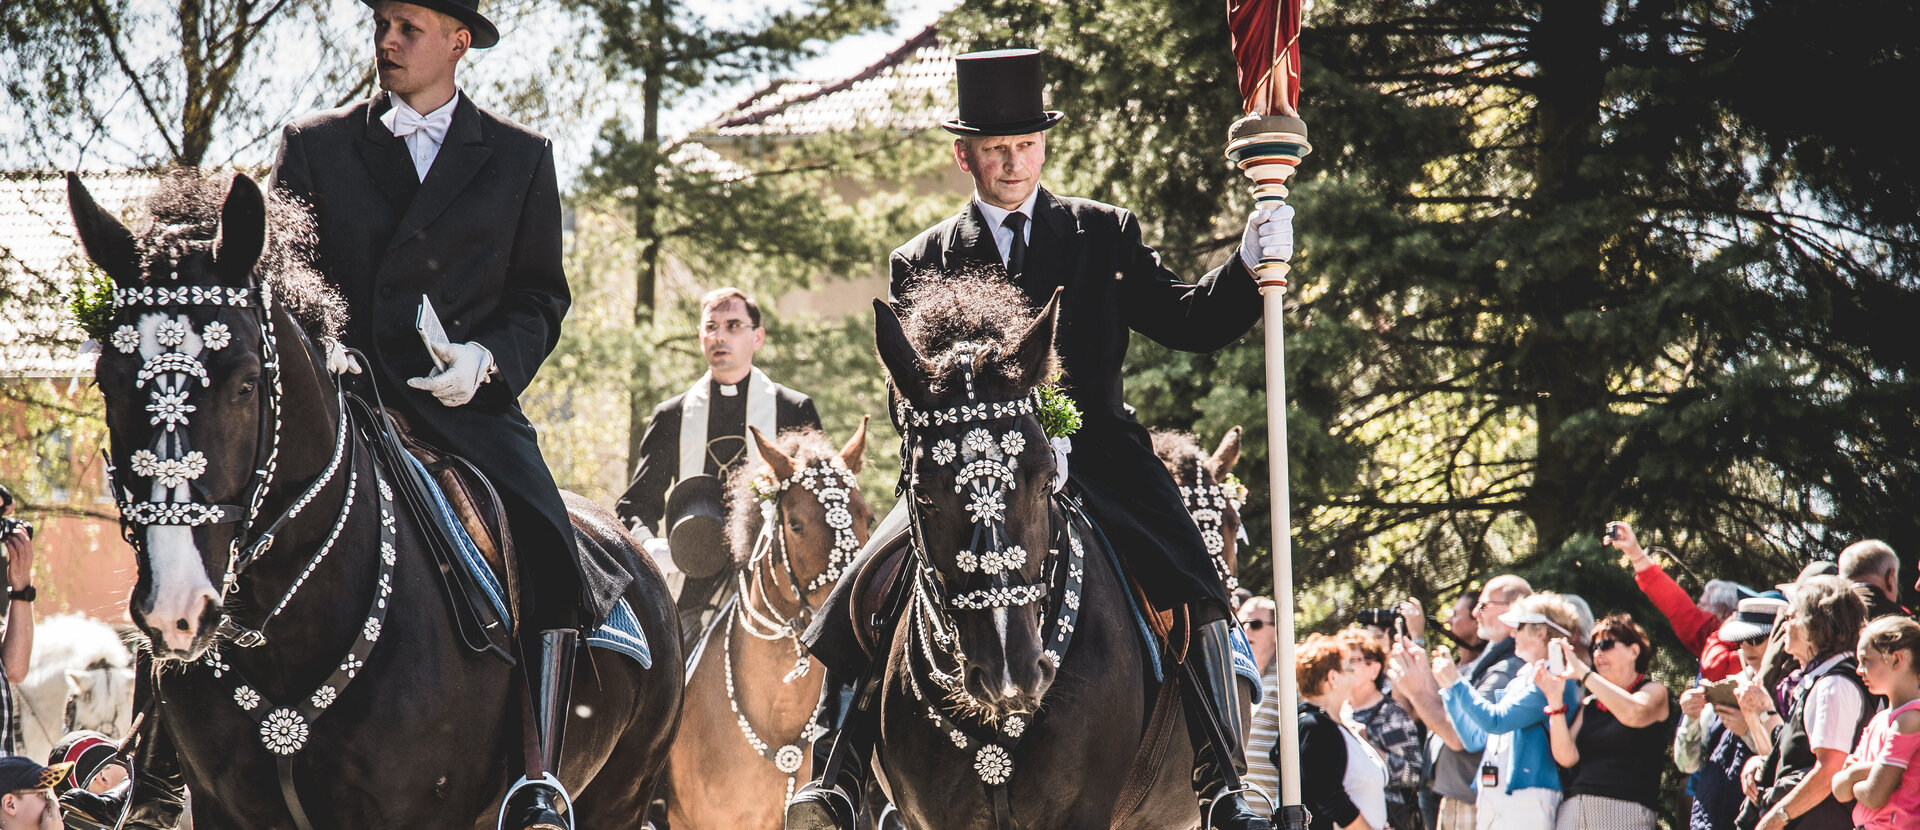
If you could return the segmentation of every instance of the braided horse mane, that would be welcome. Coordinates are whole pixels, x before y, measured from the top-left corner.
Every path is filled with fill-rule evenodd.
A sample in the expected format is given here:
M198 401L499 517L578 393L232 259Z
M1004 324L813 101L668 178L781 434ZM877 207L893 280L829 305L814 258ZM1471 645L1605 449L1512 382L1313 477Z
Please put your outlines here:
M1021 340L1039 309L1031 305L1023 292L994 271L970 270L950 274L922 275L901 298L901 323L906 336L929 369L925 381L928 392L937 397L950 393L961 375L950 359L954 346L964 341L989 352L975 368L976 382L1018 385L1021 369L1014 357ZM1057 355L1050 354L1041 377L1052 377L1058 370Z
M729 474L727 484L729 516L726 531L736 567L746 567L751 559L755 543L762 529L763 517L759 505L760 497L754 486L755 480L772 474L763 460L750 464L742 464ZM830 461L838 457L839 449L833 446L821 431L810 428L792 428L781 432L774 442L777 448L794 459L796 468L803 468Z
M346 303L336 289L327 284L312 264L317 241L316 224L305 204L275 192L266 194L266 243L253 274L272 287L274 296L312 339L337 338L347 319ZM167 171L146 201L143 212L129 228L139 245L143 277L150 280L154 269L145 266L172 247L196 248L216 245L222 208L232 180L231 174L177 166Z

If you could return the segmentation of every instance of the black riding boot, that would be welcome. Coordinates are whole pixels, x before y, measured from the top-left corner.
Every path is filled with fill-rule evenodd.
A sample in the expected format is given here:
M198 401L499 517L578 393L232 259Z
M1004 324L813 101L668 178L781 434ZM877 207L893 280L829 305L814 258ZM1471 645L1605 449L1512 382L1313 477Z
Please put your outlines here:
M540 635L540 656L534 688L534 716L542 771L558 780L566 720L570 707L570 688L579 633L572 629L543 630ZM507 825L522 830L573 830L569 806L556 786L534 778L532 769L526 779L532 782L511 795L503 810L510 810L514 820Z
M868 722L870 717L856 706L861 680L848 680L829 668L823 683L821 703L816 714L816 724L823 730L813 743L813 780L802 786L786 804L784 830L854 830L856 818L861 811L867 762L873 751L873 730Z
M1194 754L1192 783L1200 803L1204 830L1272 830L1271 821L1249 806L1237 773L1246 767L1241 743L1228 623L1221 619L1199 626L1194 632L1183 674L1189 681L1186 711Z

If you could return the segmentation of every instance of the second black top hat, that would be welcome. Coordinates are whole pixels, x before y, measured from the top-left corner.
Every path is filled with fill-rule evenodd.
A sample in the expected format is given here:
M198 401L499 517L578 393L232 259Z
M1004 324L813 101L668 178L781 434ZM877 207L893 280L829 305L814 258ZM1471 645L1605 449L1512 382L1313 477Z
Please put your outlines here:
M966 136L999 136L1022 135L1046 130L1060 121L1063 113L1043 109L1040 51L1033 49L1004 49L963 54L955 59L958 94L958 116L941 123L948 132Z

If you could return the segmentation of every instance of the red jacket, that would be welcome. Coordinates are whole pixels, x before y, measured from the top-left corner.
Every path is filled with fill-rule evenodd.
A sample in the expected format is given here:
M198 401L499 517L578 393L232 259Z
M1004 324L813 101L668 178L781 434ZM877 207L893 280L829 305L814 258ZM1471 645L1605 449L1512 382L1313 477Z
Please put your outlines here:
M1636 583L1666 618L1685 647L1700 658L1700 676L1710 682L1736 674L1741 669L1738 648L1721 640L1718 635L1722 621L1712 614L1699 608L1688 594L1657 565L1635 574Z

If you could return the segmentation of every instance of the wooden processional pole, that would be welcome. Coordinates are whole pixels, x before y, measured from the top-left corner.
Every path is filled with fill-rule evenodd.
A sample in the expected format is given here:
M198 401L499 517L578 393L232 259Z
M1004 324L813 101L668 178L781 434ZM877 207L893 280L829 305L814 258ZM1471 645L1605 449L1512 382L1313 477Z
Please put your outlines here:
M1288 193L1287 185L1301 159L1311 152L1306 126L1296 111L1300 86L1299 39L1301 24L1301 0L1228 0L1228 15L1244 115L1230 127L1226 155L1251 181L1256 208L1270 210L1283 205ZM1281 790L1276 826L1290 830L1304 830L1310 822L1301 795L1298 730L1292 725L1298 699L1295 646L1283 321L1289 262L1262 256L1254 270L1264 306L1274 599L1276 605L1277 685L1276 704L1280 718L1278 734Z

